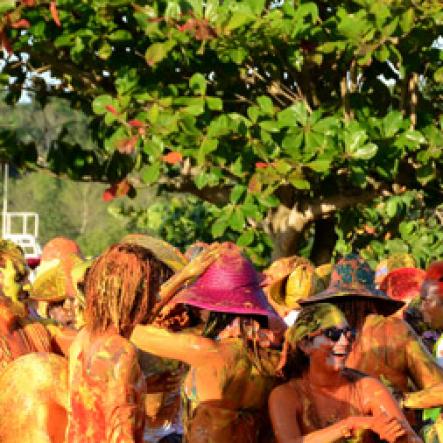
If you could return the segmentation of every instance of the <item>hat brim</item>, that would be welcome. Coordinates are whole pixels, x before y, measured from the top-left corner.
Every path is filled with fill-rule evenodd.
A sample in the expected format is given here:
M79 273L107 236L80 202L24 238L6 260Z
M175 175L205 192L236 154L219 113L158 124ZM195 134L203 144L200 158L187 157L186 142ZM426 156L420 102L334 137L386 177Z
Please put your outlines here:
M185 304L210 311L243 315L257 315L267 317L278 317L278 315L270 305L268 309L256 305L246 300L242 303L238 302L239 289L229 291L225 290L221 290L218 292L211 290L210 296L207 291L204 295L200 289L191 287L181 291L178 295L174 297L171 303L176 304ZM266 300L266 297L260 287L255 290L259 292L259 296Z
M379 295L372 293L369 291L365 292L351 291L339 291L328 289L299 302L302 307L312 304L323 302L331 302L349 299L360 299L371 300L375 302L378 309L379 313L388 316L393 314L406 304L402 301L393 299L383 295Z

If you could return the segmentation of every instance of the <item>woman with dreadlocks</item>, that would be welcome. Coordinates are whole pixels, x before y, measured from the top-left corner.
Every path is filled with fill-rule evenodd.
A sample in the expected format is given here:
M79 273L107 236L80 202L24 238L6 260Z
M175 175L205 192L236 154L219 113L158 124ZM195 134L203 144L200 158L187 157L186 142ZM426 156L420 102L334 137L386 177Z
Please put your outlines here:
M277 315L269 305L261 288L258 276L252 265L233 244L215 245L209 247L164 285L161 292L162 299L170 301L171 312L186 306L189 316L198 315L202 321L201 330L189 332L172 332L152 325L136 327L130 339L138 348L158 356L179 360L191 366L183 387L185 441L191 443L255 443L264 440L263 428L270 429L266 425L266 401L273 384L272 352L268 349L271 339L259 325L267 323L267 319L277 319ZM194 283L176 292L186 282L198 276Z
M158 259L147 249L137 245L120 243L110 247L94 262L87 275L85 283L86 306L85 313L86 325L77 336L70 349L69 387L70 403L66 439L68 443L142 442L144 422L144 396L146 385L138 362L136 348L127 340L137 324L148 321L157 296L160 285L172 275L171 269Z

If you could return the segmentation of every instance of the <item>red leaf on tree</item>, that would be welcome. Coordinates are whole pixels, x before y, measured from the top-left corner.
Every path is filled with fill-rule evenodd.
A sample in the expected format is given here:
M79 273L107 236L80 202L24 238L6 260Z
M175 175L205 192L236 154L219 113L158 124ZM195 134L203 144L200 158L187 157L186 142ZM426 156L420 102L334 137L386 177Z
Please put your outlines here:
M21 4L22 3L25 6L30 7L35 6L36 2L35 0L22 0Z
M22 28L29 28L30 26L30 24L28 20L24 19L21 19L11 24L11 27L15 29Z
M177 26L177 28L180 32L184 32L187 30L194 30L196 26L196 21L194 18L190 18L182 25Z
M113 105L107 105L106 104L105 109L115 115L118 115L118 113L116 109Z
M1 47L2 47L10 54L14 53L13 52L13 50L8 38L7 37L4 31L0 31L0 41Z
M375 234L376 231L374 226L366 225L364 225L364 229L366 233L371 235Z
M103 201L107 202L112 201L115 197L115 189L114 185L106 189L105 190L102 195L102 197Z
M113 184L102 193L102 199L106 202L112 201L115 198L124 196L131 192L133 188L132 184L126 178L118 182Z
M181 32L189 31L193 31L196 39L200 41L204 40L208 40L213 38L217 36L217 34L215 30L209 23L206 19L200 19L190 18L182 25L177 26L177 29Z
M144 127L144 123L139 120L135 119L128 122L128 124L132 127L138 128L143 127Z
M127 139L124 139L119 142L117 147L119 152L123 154L130 154L134 151L139 135L135 135Z
M176 164L182 161L183 157L181 153L176 151L172 151L162 157L162 158L165 163L172 164Z
M55 0L52 0L50 3L49 9L54 22L59 27L61 27L61 22L59 17L57 8Z
M256 162L255 166L256 166L257 169L263 169L268 167L269 165L270 167L269 163L261 162Z
M130 182L126 178L124 179L116 184L115 183L116 189L116 197L120 197L124 196L128 194L132 188L132 186Z

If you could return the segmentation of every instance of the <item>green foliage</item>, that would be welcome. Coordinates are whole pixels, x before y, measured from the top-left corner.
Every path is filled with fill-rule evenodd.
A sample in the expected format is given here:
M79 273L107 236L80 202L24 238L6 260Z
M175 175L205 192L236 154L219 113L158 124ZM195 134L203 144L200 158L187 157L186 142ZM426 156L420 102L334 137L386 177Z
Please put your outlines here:
M121 0L56 1L62 27L42 3L27 8L19 6L11 13L29 21L30 28L5 27L3 32L15 52L14 58L4 51L3 83L9 103L19 99L22 88L32 83L35 100L44 104L53 96L66 98L73 108L84 111L93 141L93 149L87 148L78 140L66 139L62 130L43 156L22 155L21 163L12 156L10 128L0 133L3 156L18 164L35 163L75 179L107 180L113 183L126 178L137 185L158 183L170 190L186 190L217 206L207 214L211 238L233 238L248 246L257 257L265 255L271 239L278 254L296 252L297 244L287 244L282 240L291 230L300 236L316 220L333 216L339 209L337 251L343 250L349 231L358 236L357 224L344 232L341 224L350 205L357 221L366 217L364 205L354 205L356 195L365 203L367 194L381 189L386 193L374 207L378 224L399 216L405 196L394 189L404 187L408 193L419 193L431 213L441 203L443 158L442 80L443 52L438 40L443 33L443 13L440 0L380 0L314 1L286 0L279 2L242 0L208 1L154 0L149 2ZM47 82L40 76L28 76L30 69L48 69L58 82ZM416 217L424 216L426 229L440 231L441 224L432 225L426 211ZM189 215L182 214L185 220L202 207L195 200ZM366 247L363 233L352 245ZM392 239L402 240L400 229L391 231ZM185 224L177 226L179 237L186 232ZM18 152L27 152L23 141Z
M264 265L269 260L271 249L269 242L262 233L250 228L246 230L239 236L228 230L228 226L239 229L243 229L244 220L240 211L234 209L230 217L226 217L216 206L192 196L173 195L173 196L158 198L146 208L136 204L125 204L115 205L111 210L112 214L118 218L128 221L127 229L136 232L145 232L163 239L174 245L183 251L196 241L211 242L215 239L219 241L230 241L237 242L257 265ZM239 192L233 191L231 198L238 196Z
M415 258L418 265L424 268L432 261L440 259L443 255L443 205L434 209L429 209L423 198L423 194L414 191L384 198L376 199L372 204L361 207L349 208L338 215L336 230L339 239L336 244L336 254L347 254L353 250L360 250L363 256L374 265L385 257L394 253L403 252L410 253Z

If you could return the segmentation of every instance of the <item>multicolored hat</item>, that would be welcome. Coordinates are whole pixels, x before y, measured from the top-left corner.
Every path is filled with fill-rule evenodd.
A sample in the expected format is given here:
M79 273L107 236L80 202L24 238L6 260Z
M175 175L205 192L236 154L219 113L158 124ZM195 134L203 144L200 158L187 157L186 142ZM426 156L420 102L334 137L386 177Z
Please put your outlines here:
M122 238L121 243L134 244L145 248L151 251L157 259L166 264L172 271L177 272L181 270L188 262L188 259L176 248L163 240L144 234L129 234Z
M374 281L374 273L369 266L368 263L356 254L350 254L337 262L332 271L330 283L327 289L308 298L299 303L303 306L324 301L333 302L333 301L351 297L371 300L375 301L384 315L391 315L405 304L401 301L390 298L383 291L376 289Z
M185 304L217 312L241 314L258 315L275 318L277 314L269 304L263 291L260 286L260 276L249 260L242 256L238 248L224 246L220 254L205 270L193 284L177 293L171 301L175 304Z
M314 293L316 286L315 269L309 260L302 257L292 256L275 260L270 267L263 271L264 279L262 283L265 292L273 302L291 309L300 309L299 301L308 297Z
M380 289L388 294L388 296L394 299L407 302L420 294L420 289L425 277L425 271L417 268L398 268L389 273L380 284Z

